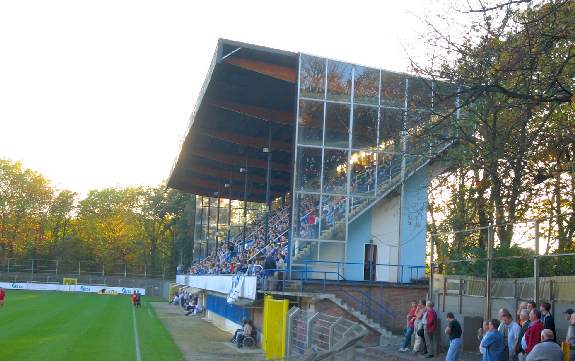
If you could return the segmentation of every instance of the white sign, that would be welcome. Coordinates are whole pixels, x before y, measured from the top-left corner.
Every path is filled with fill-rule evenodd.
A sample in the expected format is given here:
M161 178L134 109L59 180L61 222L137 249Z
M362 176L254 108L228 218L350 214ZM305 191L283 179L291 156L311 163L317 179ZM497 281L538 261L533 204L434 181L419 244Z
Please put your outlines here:
M234 284L234 275L177 275L175 281L179 284L224 294L229 295L231 290L236 290L236 284ZM242 298L255 300L257 293L257 276L242 276L243 281L237 288L236 294L238 298Z
M141 288L113 287L89 285L67 285L53 284L31 283L18 283L0 282L0 287L7 289L24 290L54 291L73 292L95 293L116 294L130 295L135 291L139 292L141 295L145 295L145 289Z

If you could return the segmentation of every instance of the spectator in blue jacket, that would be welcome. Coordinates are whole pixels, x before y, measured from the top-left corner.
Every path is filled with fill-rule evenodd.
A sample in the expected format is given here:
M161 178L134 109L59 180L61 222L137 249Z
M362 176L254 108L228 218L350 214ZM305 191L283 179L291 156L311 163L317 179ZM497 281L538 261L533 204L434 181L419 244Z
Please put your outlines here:
M483 337L480 347L485 349L483 356L483 361L499 361L503 360L504 354L504 343L503 336L498 331L500 323L498 319L493 319L489 321L488 327L488 331Z

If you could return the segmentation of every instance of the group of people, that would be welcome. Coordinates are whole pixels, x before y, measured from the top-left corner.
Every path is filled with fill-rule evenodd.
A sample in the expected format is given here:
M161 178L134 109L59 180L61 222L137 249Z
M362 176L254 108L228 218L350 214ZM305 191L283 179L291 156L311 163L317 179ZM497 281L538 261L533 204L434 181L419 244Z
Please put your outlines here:
M484 321L482 328L478 330L479 350L483 356L483 361L564 361L563 349L558 343L554 317L551 312L551 305L547 302L542 302L538 308L534 301L520 303L514 320L510 310L503 308L498 311L498 318ZM412 335L416 334L413 352L419 352L429 358L433 357L434 335L437 328L437 314L433 307L433 302L423 300L418 304L414 300L410 306L407 316L407 323L404 341L400 351L405 352L409 351ZM446 361L455 361L459 359L462 342L463 328L452 312L448 312L446 316L447 320L447 326L444 331L449 339L449 347L446 357ZM568 330L564 341L569 349L569 361L575 361L575 310L567 309L564 313L565 319L568 323Z
M138 291L134 290L131 296L131 300L132 304L135 308L141 308L141 295Z
M227 245L203 260L197 262L190 267L189 273L197 275L210 274L226 274L247 273L255 275L263 268L263 263L270 255L279 260L280 258L285 261L288 256L287 241L287 232L289 225L289 213L287 207L277 210L270 212L268 242L266 243L264 217L255 222L247 235L245 245L243 241L243 233L241 233L227 243Z
M179 306L185 311L185 316L188 316L192 314L198 314L203 312L203 308L199 303L199 299L197 294L190 293L188 288L181 288L175 292L170 302L172 305Z
M407 325L405 329L403 344L399 351L404 352L408 352L412 337L415 332L415 341L412 352L419 353L428 358L434 357L434 352L433 350L435 333L438 325L437 318L437 314L434 308L434 303L431 301L422 300L418 303L412 300L407 317ZM457 335L457 329L450 333L450 338Z

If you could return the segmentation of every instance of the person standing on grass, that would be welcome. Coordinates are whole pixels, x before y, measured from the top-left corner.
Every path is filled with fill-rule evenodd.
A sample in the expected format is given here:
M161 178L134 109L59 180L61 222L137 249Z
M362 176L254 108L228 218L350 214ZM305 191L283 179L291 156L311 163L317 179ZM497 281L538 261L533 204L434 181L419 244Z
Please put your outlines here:
M134 290L132 295L131 296L131 301L133 306L136 307L137 307L137 301L138 297L136 291ZM183 297L182 298L183 300Z
M414 325L416 317L417 303L416 301L412 301L407 315L406 326L404 332L404 339L402 347L399 351L401 352L405 352L409 351L409 346L411 342L411 338L414 332Z
M448 312L446 316L447 317L448 325L444 332L449 336L449 346L445 361L458 361L461 347L461 342L462 330L461 326L454 316L452 312Z
M4 289L0 287L0 307L1 309L4 305L6 294L5 290Z

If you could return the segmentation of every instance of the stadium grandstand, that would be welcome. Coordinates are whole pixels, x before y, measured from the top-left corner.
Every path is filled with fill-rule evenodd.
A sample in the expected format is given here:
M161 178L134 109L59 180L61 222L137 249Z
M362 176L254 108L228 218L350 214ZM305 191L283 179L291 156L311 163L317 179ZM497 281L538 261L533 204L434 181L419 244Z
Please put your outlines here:
M257 328L262 325L261 294L268 293L279 299L287 299L306 310L313 309L345 315L366 325L372 338L378 340L401 327L405 300L426 297L425 275L427 216L427 188L433 176L442 171L440 156L450 145L451 133L460 127L455 86L412 75L370 68L310 55L284 51L220 39L190 122L189 128L168 181L168 186L196 195L194 261L178 278L178 283L190 286L200 293L210 316L233 329L245 318L255 320Z

